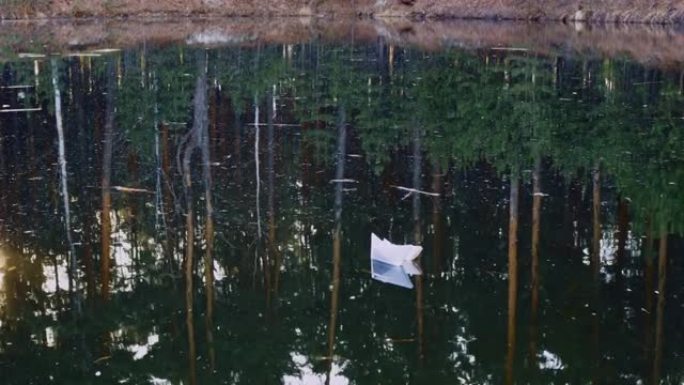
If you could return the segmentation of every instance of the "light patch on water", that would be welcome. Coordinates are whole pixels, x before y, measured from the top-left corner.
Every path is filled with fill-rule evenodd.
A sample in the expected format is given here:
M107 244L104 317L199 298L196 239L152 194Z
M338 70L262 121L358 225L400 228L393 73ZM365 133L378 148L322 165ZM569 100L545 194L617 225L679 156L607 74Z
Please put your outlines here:
M56 333L53 327L47 327L45 330L46 345L51 348L56 346Z
M474 354L469 351L469 344L477 339L476 338L468 335L465 325L461 325L456 331L457 335L451 342L454 346L451 353L448 358L449 360L455 368L459 368L463 367L458 376L460 384L469 384L473 383L472 379L474 374L466 369L467 367L471 367L475 365L477 360Z
M299 372L298 374L290 375L283 375L283 385L321 385L326 384L326 374L314 373L312 364L308 361L307 357L300 353L296 352L291 352L290 355L295 367ZM338 364L333 360L329 384L336 385L347 385L351 382L342 373L346 366L346 363Z
M129 352L134 353L133 358L135 360L139 360L145 357L149 352L150 348L159 342L159 334L153 333L147 336L147 342L143 344L136 344L128 346L127 349Z
M600 255L601 265L606 266L611 266L616 263L617 243L615 236L615 230L614 226L605 226L607 227L602 233L602 237L600 241Z
M162 250L161 245L152 237L145 239L138 239L135 245L133 241L133 235L123 224L127 215L124 209L117 214L111 213L111 224L113 230L111 236L113 266L115 270L113 277L115 282L112 286L112 292L132 292L136 283L136 273L135 252L139 255L146 250L151 250L153 257L156 261L161 260Z
M112 292L129 292L133 290L133 283L134 273L132 256L133 252L133 246L128 234L123 230L123 226L118 223L120 218L124 218L126 214L122 212L116 215L112 211L111 216L111 228L116 230L112 232L111 237L112 243L114 267L116 271L114 277L119 279L123 282L123 286L112 285Z
M150 375L149 379L149 383L153 385L173 385L171 381L169 380L160 378Z
M564 370L566 367L559 356L547 350L543 350L538 356L539 360L538 365L539 365L539 369L544 370Z
M213 270L215 282L221 281L227 277L227 273L225 269L215 260L213 262Z
M66 260L61 258L57 258L57 266L55 272L55 266L52 264L47 264L43 265L43 270L45 279L42 285L43 292L53 294L57 292L58 286L61 291L68 286L68 273Z
M232 35L216 29L211 29L191 34L186 40L186 44L195 44L208 45L221 44L240 43L252 39L248 36L240 35Z

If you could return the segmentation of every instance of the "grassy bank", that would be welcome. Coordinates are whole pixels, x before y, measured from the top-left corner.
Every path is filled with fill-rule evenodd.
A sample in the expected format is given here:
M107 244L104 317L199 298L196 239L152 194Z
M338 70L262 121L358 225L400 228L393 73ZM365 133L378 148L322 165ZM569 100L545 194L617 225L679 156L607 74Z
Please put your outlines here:
M684 22L684 1L678 0L668 2L657 0L489 0L278 0L266 1L232 0L160 0L156 1L140 0L0 0L0 19L15 19L65 17L119 17L162 16L302 16L347 17L351 16L372 17L436 18L500 19L517 20L549 20L580 21L602 23L653 23L676 24Z

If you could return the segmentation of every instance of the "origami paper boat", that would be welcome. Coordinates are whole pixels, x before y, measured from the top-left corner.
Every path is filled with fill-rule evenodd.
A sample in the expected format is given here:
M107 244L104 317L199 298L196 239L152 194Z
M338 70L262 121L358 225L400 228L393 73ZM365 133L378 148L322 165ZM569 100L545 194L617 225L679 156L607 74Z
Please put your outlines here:
M422 251L422 247L413 245L397 245L379 237L375 234L371 234L371 272L372 278L382 282L391 284L407 288L414 288L408 275L421 275L422 271L415 261Z

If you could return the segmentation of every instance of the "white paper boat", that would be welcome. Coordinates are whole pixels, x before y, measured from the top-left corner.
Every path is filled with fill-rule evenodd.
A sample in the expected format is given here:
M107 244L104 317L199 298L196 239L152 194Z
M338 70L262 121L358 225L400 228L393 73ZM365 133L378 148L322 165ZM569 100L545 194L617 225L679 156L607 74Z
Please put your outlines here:
M371 234L371 270L372 278L384 282L407 288L414 288L408 275L419 275L423 273L415 261L422 251L422 247L413 245L397 245L379 237L375 234Z

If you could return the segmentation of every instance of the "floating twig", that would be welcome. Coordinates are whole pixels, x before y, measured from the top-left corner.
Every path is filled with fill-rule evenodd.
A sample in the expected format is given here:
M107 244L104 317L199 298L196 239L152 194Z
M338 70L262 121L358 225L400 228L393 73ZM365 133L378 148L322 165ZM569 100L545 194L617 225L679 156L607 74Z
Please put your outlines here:
M43 54L33 53L19 53L18 56L20 58L43 58L47 57Z
M32 88L35 86L33 85L10 85L8 86L1 86L0 89L25 89Z
M134 188L122 186L112 186L111 189L117 191L127 193L139 193L154 194L154 192L146 189L138 188Z
M400 186L391 185L390 187L396 188L396 189L408 192L410 194L409 195L413 193L421 194L435 197L439 197L440 195L439 193L429 192L412 188L411 188Z
M358 181L354 179L333 179L328 183L358 183Z
M390 338L386 338L387 343L388 342L397 343L406 343L415 342L415 338L408 338L398 339Z
M73 52L65 55L67 57L99 57L103 55L97 53L81 52Z
M38 108L26 108L8 109L4 109L0 110L0 113L6 113L25 112L31 112L40 111L43 109L40 107L36 107Z
M91 50L90 53L102 54L118 52L122 51L121 50L120 48L104 48L100 49Z
M491 50L498 51L502 51L521 52L525 52L529 50L527 48L517 47L492 47Z
M300 124L293 124L279 123L281 124L276 123L272 123L269 125L276 127L299 127L302 125ZM270 124L266 123L249 123L246 125L251 126L256 126L254 125L263 126L267 126Z
M100 357L93 361L93 363L98 363L102 361L108 360L112 358L111 355L106 355L108 356L104 356Z

